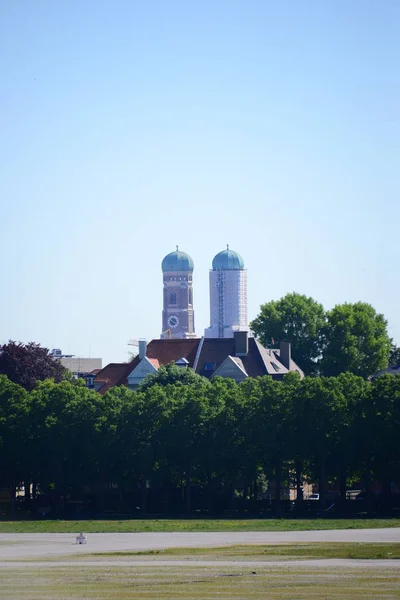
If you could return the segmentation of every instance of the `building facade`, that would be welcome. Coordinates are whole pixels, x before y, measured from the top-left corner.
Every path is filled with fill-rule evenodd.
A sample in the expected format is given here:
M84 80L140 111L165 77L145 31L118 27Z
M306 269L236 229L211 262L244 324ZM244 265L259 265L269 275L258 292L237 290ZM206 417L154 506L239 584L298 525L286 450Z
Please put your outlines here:
M231 338L238 331L248 331L247 304L247 274L242 257L227 246L227 249L219 253L214 257L209 275L210 287L210 327L205 330L205 338Z
M194 263L190 256L183 252L177 247L175 251L167 255L162 262L163 284L163 300L162 323L161 338L182 339L195 338L194 312L193 303L193 277Z
M181 368L191 368L198 374L209 379L216 377L223 377L230 378L239 383L250 377L258 377L267 375L276 380L281 380L289 372L297 372L302 379L304 374L300 367L292 360L290 343L281 341L279 349L266 349L254 338L249 336L247 332L234 332L233 336L229 338L158 339L151 340L148 344L143 340L139 341L139 354L129 363L112 363L108 365L97 374L95 380L95 389L103 394L113 386L124 385L135 390L149 374L156 373L161 365L167 365L172 363Z

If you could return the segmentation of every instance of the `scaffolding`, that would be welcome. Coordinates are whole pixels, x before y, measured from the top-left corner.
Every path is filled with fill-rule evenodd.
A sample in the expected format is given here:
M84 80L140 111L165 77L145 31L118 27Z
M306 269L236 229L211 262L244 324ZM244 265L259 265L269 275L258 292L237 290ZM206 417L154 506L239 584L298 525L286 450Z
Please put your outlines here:
M218 294L218 337L223 339L224 335L224 289L225 285L224 270L218 270L218 278L217 282Z

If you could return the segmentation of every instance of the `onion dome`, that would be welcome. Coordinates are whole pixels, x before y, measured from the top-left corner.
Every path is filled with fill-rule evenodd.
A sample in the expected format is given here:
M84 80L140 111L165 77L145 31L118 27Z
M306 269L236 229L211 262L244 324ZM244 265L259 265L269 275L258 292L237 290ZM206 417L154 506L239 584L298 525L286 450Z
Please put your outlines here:
M176 250L165 256L162 262L162 271L165 272L188 271L193 271L194 265L192 258L187 254L179 250L177 245Z

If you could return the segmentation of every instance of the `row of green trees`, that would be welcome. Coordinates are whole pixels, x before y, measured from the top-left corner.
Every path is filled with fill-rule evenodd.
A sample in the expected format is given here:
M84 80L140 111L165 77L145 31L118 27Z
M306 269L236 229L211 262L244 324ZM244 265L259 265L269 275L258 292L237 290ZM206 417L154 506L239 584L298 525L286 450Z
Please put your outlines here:
M146 512L146 494L150 486L165 490L165 507L176 489L183 489L187 509L190 513L193 486L206 490L211 504L217 490L228 490L232 500L251 491L255 499L260 480L275 483L277 513L283 485L297 485L299 496L304 479L318 482L322 508L328 483L336 484L343 495L354 480L361 480L367 492L372 489L373 482L380 484L385 495L389 495L393 482L400 483L400 376L384 375L371 382L347 372L336 377L301 378L290 372L281 383L269 377L249 379L240 384L228 379L214 378L211 382L187 370L171 366L163 367L136 392L123 387L112 388L103 397L80 383L41 381L30 391L12 382L4 375L0 375L0 486L14 489L23 483L44 491L50 488L60 499L72 493L83 496L84 490L101 489L107 483L113 483L119 491L141 488L141 508Z
M285 339L291 342L294 359L307 375L315 375L336 376L344 372L351 372L365 378L372 376L378 371L387 367L388 363L397 363L400 359L400 351L393 343L388 333L386 319L369 304L360 302L337 305L331 310L326 311L323 306L312 298L296 293L291 293L278 300L271 301L261 306L259 315L251 322L251 328L264 345L268 346Z

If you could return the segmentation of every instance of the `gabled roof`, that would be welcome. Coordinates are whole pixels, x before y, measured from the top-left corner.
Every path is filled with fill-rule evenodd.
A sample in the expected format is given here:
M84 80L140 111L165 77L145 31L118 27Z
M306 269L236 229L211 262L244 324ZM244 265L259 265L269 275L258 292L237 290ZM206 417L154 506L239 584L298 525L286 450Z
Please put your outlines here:
M194 362L200 341L200 337L194 339L155 339L148 343L146 355L148 359L157 359L160 365L166 365L179 359L184 358L188 361L190 367L193 367Z
M146 354L147 359L157 370L160 365L164 365L184 359L188 361L188 366L193 367L196 359L196 372L201 375L210 378L216 374L223 363L228 359L232 362L246 375L254 377L269 375L276 379L281 379L289 371L280 360L280 351L276 349L266 349L254 338L248 338L248 351L246 355L236 356L234 338L199 338L195 339L154 339L147 345ZM99 372L95 379L95 389L103 394L113 386L128 384L128 377L140 362L138 355L129 363L111 363ZM302 378L305 374L292 359L290 365L290 371L297 371Z
M200 342L200 338L195 339L153 339L147 346L146 357L157 370L160 365L166 365L179 359L184 358L188 361L188 366L193 367L194 360L196 356L197 349ZM128 377L130 374L140 362L139 356L136 356L130 363L111 363L102 369L97 375L95 379L95 389L103 394L112 387L122 385L128 385Z
M138 355L130 363L111 363L102 369L95 377L95 389L103 394L112 387L122 385L127 385L127 377L139 362Z
M214 376L231 377L238 381L242 380L248 376L245 369L242 361L240 357L228 355L219 367L214 371Z
M196 372L207 377L211 377L228 356L235 356L235 342L234 338L205 338L203 344L197 365ZM248 353L244 356L240 356L241 361L248 376L253 377L261 376L267 374L265 366L257 347L255 338L248 338ZM210 363L215 363L215 372L206 370L205 366Z
M158 359L154 358L149 358L147 357L150 363L157 369L159 368L160 364Z

